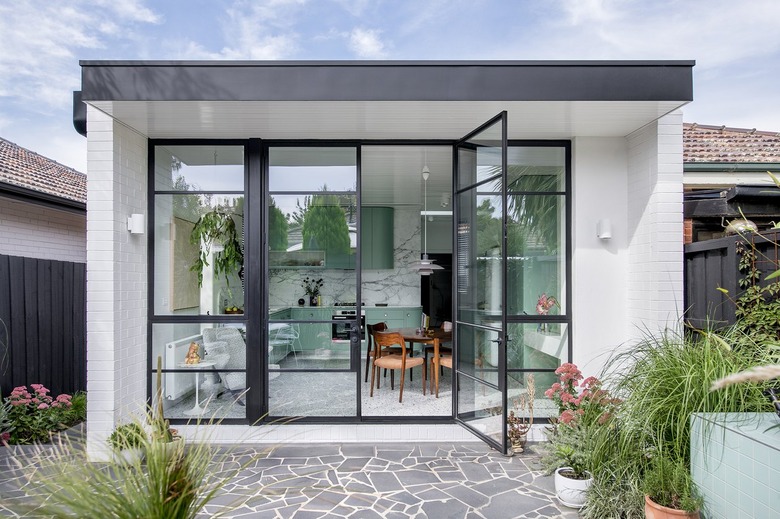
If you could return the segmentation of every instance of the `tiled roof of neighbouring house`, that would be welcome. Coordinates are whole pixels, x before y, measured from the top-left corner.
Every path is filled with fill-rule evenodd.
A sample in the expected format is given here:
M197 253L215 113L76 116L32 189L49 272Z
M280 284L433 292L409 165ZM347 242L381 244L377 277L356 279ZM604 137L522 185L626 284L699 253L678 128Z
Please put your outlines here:
M780 132L758 131L754 129L745 129L700 125L693 123L683 123L684 163L706 162L711 163L780 163Z
M86 175L72 168L65 166L43 156L0 138L0 182L55 196L82 203L86 203Z

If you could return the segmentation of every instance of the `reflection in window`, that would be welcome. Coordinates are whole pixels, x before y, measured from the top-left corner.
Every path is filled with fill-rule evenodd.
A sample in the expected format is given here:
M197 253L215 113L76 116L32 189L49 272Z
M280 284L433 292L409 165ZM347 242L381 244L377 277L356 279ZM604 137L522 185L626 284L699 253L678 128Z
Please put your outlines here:
M231 195L178 194L174 195L155 195L155 295L155 315L194 314L209 315L242 313L244 306L243 281L244 217L244 197Z

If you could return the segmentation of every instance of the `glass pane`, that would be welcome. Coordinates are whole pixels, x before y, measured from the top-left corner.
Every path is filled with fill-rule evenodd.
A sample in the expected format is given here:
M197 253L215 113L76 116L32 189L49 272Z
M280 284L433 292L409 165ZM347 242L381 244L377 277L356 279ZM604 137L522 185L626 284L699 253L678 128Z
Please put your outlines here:
M500 443L503 444L503 421L502 396L501 392L479 381L461 375L458 382L457 398L458 417L465 421L478 431L493 438Z
M357 412L357 401L355 379L355 373L346 372L340 373L284 372L269 374L269 416L355 416Z
M269 241L270 251L269 264L271 268L297 268L354 269L357 243L357 222L358 214L355 195L338 195L322 192L304 195L273 195L269 203Z
M561 195L508 195L507 254L507 284L508 315L564 315L566 311L565 288L566 271L565 252L565 197Z
M500 317L503 286L502 257L501 259L502 211L501 197L490 195L476 195L472 189L458 194L459 212L459 220L457 237L458 271L457 287L459 292L458 305L458 320L478 324ZM473 225L476 232L472 232Z
M160 191L244 191L244 146L156 146L155 151L155 190Z
M357 150L353 147L274 147L269 149L269 185L270 191L301 192L316 190L343 191L356 192L357 164Z
M508 333L511 340L508 342L507 355L507 361L508 369L542 370L547 369L554 370L568 360L568 325L564 323L508 323Z
M350 369L350 340L333 338L333 323L323 323L272 322L269 326L269 370L291 370L300 369L319 370ZM323 309L316 312L325 314L330 320L332 309Z
M498 338L501 324L500 315L497 322L487 323L497 327L494 331L461 324L457 324L459 361L458 369L475 377L498 386L498 343L492 342Z
M498 121L460 146L458 150L458 189L464 188L500 174L502 163L502 123Z
M244 324L225 326L213 323L153 324L152 329L152 365L153 397L156 390L156 369L158 357L162 359L163 374L162 387L166 418L242 418L246 417L243 392L247 389L246 360L246 335ZM180 370L175 373L168 370Z
M155 195L155 258L154 273L155 293L154 310L156 315L195 315L242 314L244 309L243 274L243 252L244 236L243 227L244 195L207 195L184 194L180 195ZM210 235L197 233L196 228L214 232L214 241L209 241L205 236Z
M508 147L508 169L507 173L508 185L508 191L557 191L561 192L565 190L565 148L559 147L516 147Z
M544 395L545 391L550 388L553 383L557 381L557 376L553 373L536 372L532 373L524 372L511 372L507 373L508 405L508 411L512 411L526 424L530 423L531 415L535 418L546 418L558 415L557 406Z

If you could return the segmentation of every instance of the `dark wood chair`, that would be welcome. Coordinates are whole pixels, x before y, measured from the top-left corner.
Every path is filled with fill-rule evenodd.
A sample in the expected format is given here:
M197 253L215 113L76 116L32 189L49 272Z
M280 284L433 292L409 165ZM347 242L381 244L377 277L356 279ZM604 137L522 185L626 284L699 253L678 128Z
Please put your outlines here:
M387 330L387 325L383 322L372 324L366 324L366 332L367 348L365 372L365 382L368 382L369 370L371 367L371 362L376 353L375 340L374 333L377 332ZM391 353L395 353L400 352L400 348L397 349ZM391 384L393 383L392 374L391 372ZM377 388L379 384L379 380L377 380ZM385 377L387 374L387 370L385 370Z
M424 366L427 370L428 355L432 356L434 352L434 345L426 345L423 350ZM445 346L440 343L439 349L440 355L452 355L452 350L451 346ZM443 332L444 328L444 324L443 322L440 328ZM440 371L443 373L443 366Z
M403 337L400 333L375 333L375 354L372 370L370 396L373 397L374 383L377 370L381 368L393 370L401 370L399 402L402 402L404 386L405 370L422 365L424 361L422 357L408 357L406 343ZM424 369L422 385L424 396L426 393L426 374ZM400 353L386 353L389 351L398 347L401 349Z

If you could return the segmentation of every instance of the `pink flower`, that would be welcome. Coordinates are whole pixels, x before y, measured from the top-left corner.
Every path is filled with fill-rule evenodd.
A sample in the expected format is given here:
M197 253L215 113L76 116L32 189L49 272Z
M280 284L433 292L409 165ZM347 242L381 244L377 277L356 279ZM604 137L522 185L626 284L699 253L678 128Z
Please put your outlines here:
M40 405L38 405L37 409L45 409L49 408L49 405L45 403L40 403Z
M574 421L576 417L576 416L573 412L569 410L565 410L559 417L559 421L564 424L570 425L572 421Z
M4 432L0 434L0 441L6 443L10 441L10 433L8 432Z
M59 401L55 401L51 404L51 407L56 408L57 408L61 407L61 403Z
M65 403L66 402L70 402L71 398L72 398L70 395L66 394L61 394L57 396L56 400L59 402Z

